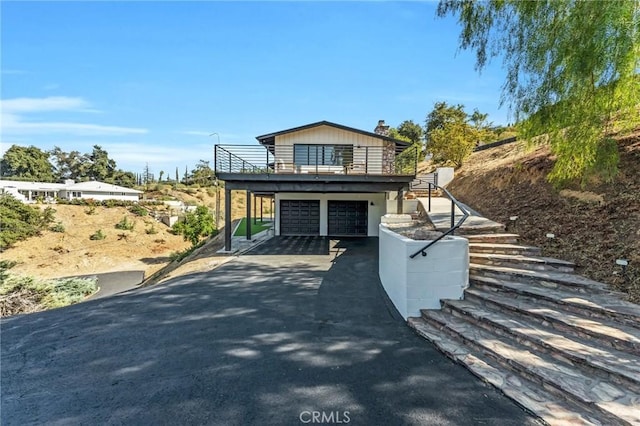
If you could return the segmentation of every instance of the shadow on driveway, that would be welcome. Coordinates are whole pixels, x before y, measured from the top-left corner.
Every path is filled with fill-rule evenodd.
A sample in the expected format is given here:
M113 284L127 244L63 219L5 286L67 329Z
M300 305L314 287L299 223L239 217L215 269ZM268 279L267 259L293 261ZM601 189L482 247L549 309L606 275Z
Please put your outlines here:
M437 352L434 347L413 333L386 302L377 274L377 238L333 241L326 255L244 255L212 271L177 278L166 283L62 309L2 319L1 385L2 389L1 424L6 425L43 424L135 424L296 425L307 419L305 412L322 411L344 421L348 410L349 424L362 425L438 424L443 425L520 425L537 423L513 403Z

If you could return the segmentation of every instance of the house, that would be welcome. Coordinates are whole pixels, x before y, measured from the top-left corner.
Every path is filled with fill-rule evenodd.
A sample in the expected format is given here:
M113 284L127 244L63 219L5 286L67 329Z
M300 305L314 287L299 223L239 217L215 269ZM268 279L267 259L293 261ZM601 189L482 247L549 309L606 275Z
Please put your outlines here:
M57 199L71 200L76 199L91 199L99 201L110 200L138 201L143 191L140 191L116 185L97 181L90 181L77 183L72 180L67 180L63 183L30 182L24 181L0 180L0 191L11 194L21 201L28 203L34 202L41 198L44 201L53 201Z
M272 199L275 206L275 235L362 236L377 236L381 217L388 213L402 212L403 193L415 177L417 166L416 148L406 142L388 137L384 132L369 132L326 121L319 122L258 136L259 145L248 146L228 145L215 145L215 175L225 183L225 250L231 250L231 190L247 190L247 217L251 217L251 194ZM377 128L386 128L382 120ZM386 211L388 203L395 208ZM252 237L248 228L247 238Z

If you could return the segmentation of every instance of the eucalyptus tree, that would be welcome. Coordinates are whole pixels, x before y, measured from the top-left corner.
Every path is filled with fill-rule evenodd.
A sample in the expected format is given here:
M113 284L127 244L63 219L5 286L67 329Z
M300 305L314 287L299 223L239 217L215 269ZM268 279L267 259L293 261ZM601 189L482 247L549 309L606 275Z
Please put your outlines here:
M549 142L557 160L549 179L557 184L576 178L585 179L595 174L611 180L617 171L618 156L617 145L610 135L626 127L636 126L639 122L640 88L640 0L604 1L572 0L544 0L532 1L504 0L472 1L441 0L437 12L439 16L456 15L462 27L460 38L460 48L476 51L476 69L481 70L493 57L501 57L507 73L501 100L509 105L525 137L544 135L541 139Z

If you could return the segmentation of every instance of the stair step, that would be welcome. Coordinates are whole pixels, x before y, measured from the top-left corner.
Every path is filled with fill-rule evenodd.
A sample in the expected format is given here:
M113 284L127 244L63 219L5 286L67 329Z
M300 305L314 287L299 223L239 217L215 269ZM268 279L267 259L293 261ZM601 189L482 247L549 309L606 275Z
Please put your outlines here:
M466 238L471 242L478 243L492 243L513 244L517 244L519 236L518 234L504 233L490 233L488 234L462 235Z
M477 224L478 225L470 224L464 225L458 230L458 234L462 236L483 234L492 233L505 233L505 226L496 222L488 221L487 223Z
M591 292L601 292L612 293L607 285L578 275L560 272L542 271L534 271L520 268L491 266L473 263L469 263L470 274L472 271L476 274L490 277L507 279L507 280L531 283L549 288L557 288L568 287L581 289Z
M493 243L478 243L470 241L469 244L469 249L470 253L490 253L501 254L524 255L538 255L541 253L541 249L537 247L513 244Z
M506 370L469 347L445 335L438 329L421 318L408 318L408 324L420 335L433 343L437 349L455 361L463 365L472 373L484 381L496 387L507 396L526 409L533 413L549 425L568 425L572 424L597 425L603 424L580 407L569 402L561 401L544 389Z
M558 259L535 256L530 256L503 254L485 253L470 253L470 261L473 263L494 266L500 266L516 268L523 268L535 270L545 270L559 272L573 272L575 265L570 262Z
M591 293L586 295L567 289L555 289L491 277L481 276L470 272L470 283L475 286L485 287L503 292L514 293L534 298L539 301L544 302L549 306L559 305L564 309L578 314L607 319L612 319L620 322L627 326L640 329L640 306L606 294Z
M504 367L509 369L542 386L560 398L565 398L590 410L601 415L604 421L614 424L640 424L640 395L633 393L605 380L586 376L579 369L566 365L560 365L551 356L540 353L532 353L529 349L517 342L503 338L478 327L464 320L441 311L423 310L423 317L426 321L438 326L444 331L460 339L475 349L490 357Z
M549 306L536 298L520 295L509 297L494 291L488 291L472 287L465 290L465 300L480 302L497 309L514 313L524 318L534 320L541 324L550 326L561 332L569 332L582 339L597 339L601 342L615 349L628 352L640 356L640 330L606 319L581 316L562 310L561 305ZM638 380L640 380L640 358L638 361Z
M640 393L640 357L590 342L571 336L565 336L558 331L499 311L495 311L472 300L444 300L443 308L457 316L461 316L479 326L507 338L513 337L520 343L537 351L543 351L560 360L568 360L569 365L574 365L587 368L590 372L624 387L631 389L635 392Z

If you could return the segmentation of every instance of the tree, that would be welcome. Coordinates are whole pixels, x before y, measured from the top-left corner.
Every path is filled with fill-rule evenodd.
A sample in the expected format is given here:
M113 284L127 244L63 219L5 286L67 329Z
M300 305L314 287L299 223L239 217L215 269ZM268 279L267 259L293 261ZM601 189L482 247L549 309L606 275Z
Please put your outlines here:
M404 137L413 144L421 144L423 140L424 133L422 127L411 120L405 120L398 126L397 131L399 135Z
M640 120L638 109L640 102L640 3L636 1L618 1L602 2L578 0L542 0L538 1L490 0L486 2L441 0L438 9L438 16L457 15L462 27L459 45L464 49L473 49L476 54L476 68L480 70L495 56L502 56L507 75L503 90L502 101L508 103L522 127L523 135L528 138L544 134L558 160L548 178L557 185L574 178L582 178L583 182L590 176L597 174L609 180L616 174L618 160L617 145L610 135L617 126L629 127L637 125Z
M17 241L25 239L39 234L49 223L53 221L55 210L49 208L42 211L40 209L31 207L19 201L9 194L0 194L0 216L2 219L0 222L0 252L10 247Z
M199 243L202 237L207 237L213 234L216 228L215 226L213 217L205 206L198 206L194 212L187 212L183 220L175 223L173 227L174 232L183 235L185 241L190 241L194 247Z
M443 102L436 102L433 109L427 116L425 124L426 146L427 151L432 153L435 162L444 163L451 163L457 167L461 166L477 145L486 126L472 126L467 122L475 118L477 122L483 115L486 120L486 114L482 114L477 110L469 117L464 110L464 106L460 104L454 106Z
M199 161L195 168L191 173L191 181L198 184L203 185L213 185L213 180L214 172L211 168L208 161L203 160L199 160Z
M159 180L157 181L162 182L163 176L165 173L162 169L159 173Z
M78 181L87 179L87 175L90 167L90 159L86 154L82 154L78 151L72 151L68 153L54 145L54 149L49 151L48 154L53 160L54 167L57 180L72 179Z
M38 181L51 182L55 180L53 167L48 160L49 154L34 146L24 147L16 145L12 145L5 153L0 161L0 168L2 177Z
M108 178L112 178L116 168L116 163L114 159L109 158L107 151L103 149L98 145L94 145L92 152L88 157L90 164L86 174L91 180L104 181Z

